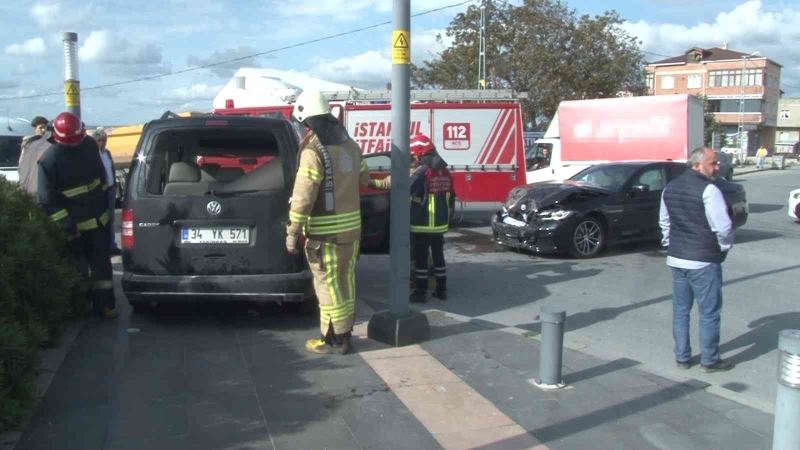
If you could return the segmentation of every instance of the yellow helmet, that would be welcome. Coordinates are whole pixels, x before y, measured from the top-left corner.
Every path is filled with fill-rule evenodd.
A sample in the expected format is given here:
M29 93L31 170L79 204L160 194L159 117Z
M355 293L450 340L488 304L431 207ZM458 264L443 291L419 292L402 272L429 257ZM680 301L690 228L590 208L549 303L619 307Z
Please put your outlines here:
M300 122L304 121L309 117L327 114L331 113L328 101L319 91L313 90L305 90L297 97L292 114L294 118Z

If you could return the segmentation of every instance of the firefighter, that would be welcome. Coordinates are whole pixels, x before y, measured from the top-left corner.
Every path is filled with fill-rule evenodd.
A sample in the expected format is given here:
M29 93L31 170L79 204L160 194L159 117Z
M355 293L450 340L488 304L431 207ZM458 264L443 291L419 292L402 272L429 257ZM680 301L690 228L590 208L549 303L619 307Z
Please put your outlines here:
M97 316L112 319L118 317L113 293L112 272L106 228L109 220L107 208L107 184L105 170L99 155L98 147L94 140L86 135L84 125L76 115L63 111L54 120L52 126L52 137L54 144L41 157L39 161L37 200L52 221L60 225L70 239L70 252L84 280L90 283L89 290L93 313Z
M323 354L343 354L348 351L350 337L354 323L356 290L355 279L355 268L359 253L361 223L359 185L368 185L369 176L358 145L349 136L346 130L330 112L328 101L320 92L307 90L298 95L292 115L309 130L300 143L299 165L291 198L286 247L290 254L298 253L298 238L301 232L305 237L305 255L313 276L314 287L319 304L321 337L307 340L305 346L308 352Z
M431 140L426 135L418 134L410 138L410 153L417 165L411 176L409 189L411 198L410 226L414 266L415 287L410 297L411 302L425 302L429 275L428 264L429 248L433 259L435 283L436 283L433 295L441 300L447 300L447 291L446 268L444 254L444 235L448 230L452 208L455 203L455 196L452 177L446 164L438 154Z

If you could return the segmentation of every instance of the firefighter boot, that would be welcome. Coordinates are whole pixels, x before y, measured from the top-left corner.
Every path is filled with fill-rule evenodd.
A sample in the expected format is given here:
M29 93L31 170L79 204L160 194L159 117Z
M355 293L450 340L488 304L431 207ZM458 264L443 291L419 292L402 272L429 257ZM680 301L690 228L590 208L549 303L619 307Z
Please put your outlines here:
M425 303L427 300L426 296L426 292L425 290L415 289L410 296L409 301L412 303Z
M447 300L447 294L446 277L436 277L436 287L433 296L438 299L443 301Z
M322 337L318 339L310 339L306 341L305 346L306 351L317 354L337 354L341 355L346 354L349 350L349 333L345 334L339 335L334 335L330 338Z

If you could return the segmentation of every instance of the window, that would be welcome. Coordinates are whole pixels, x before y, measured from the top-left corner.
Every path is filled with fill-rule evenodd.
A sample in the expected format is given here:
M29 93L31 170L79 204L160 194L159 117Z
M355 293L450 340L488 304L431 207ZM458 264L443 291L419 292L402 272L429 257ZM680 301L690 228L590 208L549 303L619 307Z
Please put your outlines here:
M663 190L666 184L664 174L661 168L648 169L640 175L634 185L647 185L650 191L659 191Z
M655 89L654 88L654 74L650 73L647 73L646 76L646 86L651 90Z
M571 180L583 183L612 191L619 191L637 169L637 166L621 165L596 165L588 168L572 177Z
M22 137L18 136L0 136L0 167L17 167L21 149L21 143Z
M661 86L659 86L663 89L673 89L674 87L674 80L673 76L661 76Z
M687 87L690 89L697 89L702 87L702 75L689 75L687 81Z
M780 110L780 118L783 119L790 119L790 113L788 109L784 110Z
M709 72L709 87L718 87L741 86L742 70L737 70L718 70ZM744 72L745 78L745 86L761 86L763 83L763 69L758 68L754 69L748 69Z
M710 112L721 113L740 113L740 99L733 99L715 100L709 100L709 106ZM744 108L742 112L747 113L761 113L762 99L744 99Z

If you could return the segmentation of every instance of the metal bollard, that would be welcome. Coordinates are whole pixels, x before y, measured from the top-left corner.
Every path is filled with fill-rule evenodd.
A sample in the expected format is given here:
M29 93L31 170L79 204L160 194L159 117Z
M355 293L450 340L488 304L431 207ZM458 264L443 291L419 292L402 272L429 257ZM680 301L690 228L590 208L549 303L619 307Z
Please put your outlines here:
M800 330L784 330L779 333L778 351L778 382L776 400L773 439L773 450L795 450L800 449L800 401Z
M540 314L541 328L541 347L539 373L540 378L535 381L535 384L542 389L559 389L565 387L562 378L562 367L564 324L566 319L566 312L560 308L549 306L543 306Z

